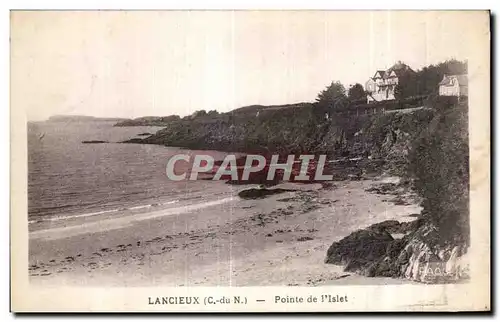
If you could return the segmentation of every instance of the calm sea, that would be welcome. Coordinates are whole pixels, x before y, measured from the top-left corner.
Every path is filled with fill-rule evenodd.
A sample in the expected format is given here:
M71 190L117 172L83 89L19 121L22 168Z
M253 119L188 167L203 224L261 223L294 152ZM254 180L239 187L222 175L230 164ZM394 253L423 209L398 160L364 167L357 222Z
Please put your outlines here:
M171 182L165 175L165 167L169 157L176 153L189 153L193 151L155 145L129 144L116 143L146 132L153 133L161 128L155 127L113 127L114 122L97 121L95 122L36 122L28 124L28 209L30 222L62 219L74 216L80 216L175 203L181 200L197 199L201 201L230 193L231 187L221 182L203 180ZM92 144L81 144L85 140L103 140L114 143ZM224 159L225 153L213 151L203 153L212 155L217 159Z

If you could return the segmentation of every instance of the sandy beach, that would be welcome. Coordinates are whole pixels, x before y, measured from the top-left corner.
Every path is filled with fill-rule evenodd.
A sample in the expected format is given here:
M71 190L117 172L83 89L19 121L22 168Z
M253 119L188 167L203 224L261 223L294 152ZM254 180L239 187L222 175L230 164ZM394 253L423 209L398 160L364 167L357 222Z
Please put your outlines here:
M409 281L384 278L368 278L344 272L342 267L324 263L327 249L331 244L354 231L385 220L412 221L421 209L409 196L407 202L399 202L405 195L378 194L367 190L385 182L396 182L398 178L378 178L366 180L333 182L329 185L284 183L275 187L289 190L262 199L244 200L237 196L237 192L249 188L248 186L232 186L233 193L210 201L172 204L169 208L131 211L125 214L106 214L41 224L30 228L30 280L34 285L127 286L258 286L263 285L286 286L313 286L338 283L354 284L405 283Z

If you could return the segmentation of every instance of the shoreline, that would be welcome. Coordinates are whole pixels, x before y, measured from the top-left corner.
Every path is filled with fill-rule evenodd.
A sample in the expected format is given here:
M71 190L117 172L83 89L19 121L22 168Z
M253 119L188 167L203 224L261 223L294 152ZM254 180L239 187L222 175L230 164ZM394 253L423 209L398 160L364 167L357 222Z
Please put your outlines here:
M103 212L95 215L81 215L64 217L59 224L50 223L50 227L44 229L43 225L39 225L38 229L30 231L29 239L60 239L90 233L94 233L102 231L109 231L130 226L135 222L154 219L166 216L179 215L200 209L216 205L234 201L234 197L228 197L217 200L195 203L185 202L184 205L178 205L175 207L155 209L151 211L144 211L150 207L134 207L121 211L120 210ZM179 200L168 204L178 204ZM52 233L59 233L53 237ZM87 221L87 219L92 219L92 221Z
M343 283L378 283L382 280L344 272L342 267L324 263L326 252L331 243L348 235L354 231L385 220L410 221L416 219L410 215L421 212L417 204L396 205L385 196L365 191L388 180L382 178L356 181L336 181L332 185L283 183L273 188L284 188L284 192L261 199L244 200L237 197L230 201L209 204L204 207L184 206L184 211L168 213L168 209L140 214L132 214L111 220L119 222L118 227L95 221L88 223L92 229L85 228L76 234L63 226L55 229L67 233L54 237L51 230L30 233L30 280L32 284L98 285L122 286L157 285L184 286L255 286L259 285L308 286ZM390 279L394 283L411 283L405 280Z

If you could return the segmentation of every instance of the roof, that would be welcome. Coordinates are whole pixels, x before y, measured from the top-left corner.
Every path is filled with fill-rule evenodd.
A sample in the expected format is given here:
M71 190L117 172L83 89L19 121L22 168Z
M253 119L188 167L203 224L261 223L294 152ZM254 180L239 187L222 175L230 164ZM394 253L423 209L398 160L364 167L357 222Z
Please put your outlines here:
M414 73L414 71L407 65L399 61L391 67L386 71L387 76L388 78L390 74L393 70L399 78L401 75L409 72Z
M468 79L467 75L444 75L443 80L439 83L440 87L442 85L451 85L451 80L453 79L457 79L459 86L468 86Z
M392 66L388 69L384 71L385 70L377 70L372 79L375 79L375 74L376 76L378 72L379 73L383 79L388 79L392 71L393 72L397 75L396 76L400 77L404 74L409 73L415 73L409 66L399 61Z
M378 73L380 74L382 78L385 78L385 71L383 70L377 70L376 73L375 73L373 78L375 78L375 77L377 74Z

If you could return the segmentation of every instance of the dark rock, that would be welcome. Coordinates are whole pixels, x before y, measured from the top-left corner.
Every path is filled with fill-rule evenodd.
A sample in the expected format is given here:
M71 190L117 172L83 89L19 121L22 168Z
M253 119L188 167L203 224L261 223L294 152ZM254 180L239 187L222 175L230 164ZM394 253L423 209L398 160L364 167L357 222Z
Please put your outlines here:
M389 220L372 225L366 229L374 230L378 230L380 231L384 230L392 234L406 234L417 230L423 222L422 218L413 221L407 222L403 222L401 223L395 220Z
M408 244L414 238L412 237L419 229L423 223L422 218L414 221L401 223L395 220L389 220L372 225L365 229L356 231L343 239L332 244L328 250L325 262L328 263L345 266L344 270L350 272L354 272L371 277L375 276L394 277L402 276L402 269L407 266L408 261L413 254L413 250L408 248ZM395 233L406 234L402 239L395 239L390 235Z
M400 230L399 233L405 233L414 232L418 230L424 223L424 220L421 218L418 219L413 221L407 222L402 222L400 226Z
M395 203L393 204L398 205L405 206L410 204L400 196L398 196L394 198L388 201Z
M277 188L275 189L255 189L254 188L250 189L244 190L238 193L238 196L243 199L259 199L264 198L271 195L287 192L293 191L293 190Z
M399 221L393 220L387 220L382 222L374 224L367 228L367 229L381 231L385 230L390 233L398 233L401 225Z
M367 229L363 230L359 230L353 233L339 241L334 243L329 247L325 261L327 264L345 265L345 271L358 272L366 268L374 262L379 260L385 255L390 244L394 240L390 234L384 230L376 230Z
M144 142L144 139L138 138L134 138L120 142L123 143L134 143L143 144L147 144L147 142Z
M398 185L394 183L383 183L385 184L380 184L374 187L369 188L365 190L365 191L383 195L389 194L393 194L397 191Z
M108 141L98 140L90 140L86 141L82 141L83 144L96 144L105 143L109 143Z
M388 244L385 256L382 257L370 264L363 273L369 277L379 276L386 277L394 277L399 276L399 266L395 263L401 252L402 252L408 241L406 237L402 239L398 239Z
M355 272L370 277L378 276L387 277L399 277L429 283L440 283L454 281L468 276L467 267L458 266L452 274L440 275L426 273L425 267L429 264L443 268L447 262L455 260L466 252L465 247L457 244L443 243L439 230L435 225L421 219L411 222L399 223L393 220L382 222L371 226L366 229L357 231L339 241L332 244L328 250L325 262L345 266L344 271ZM388 231L399 233L408 233L402 239L392 239Z
M405 246L407 242L407 238L402 238L404 239L399 239L395 240L391 243L389 245L386 251L386 256L392 259L393 258L397 258Z

